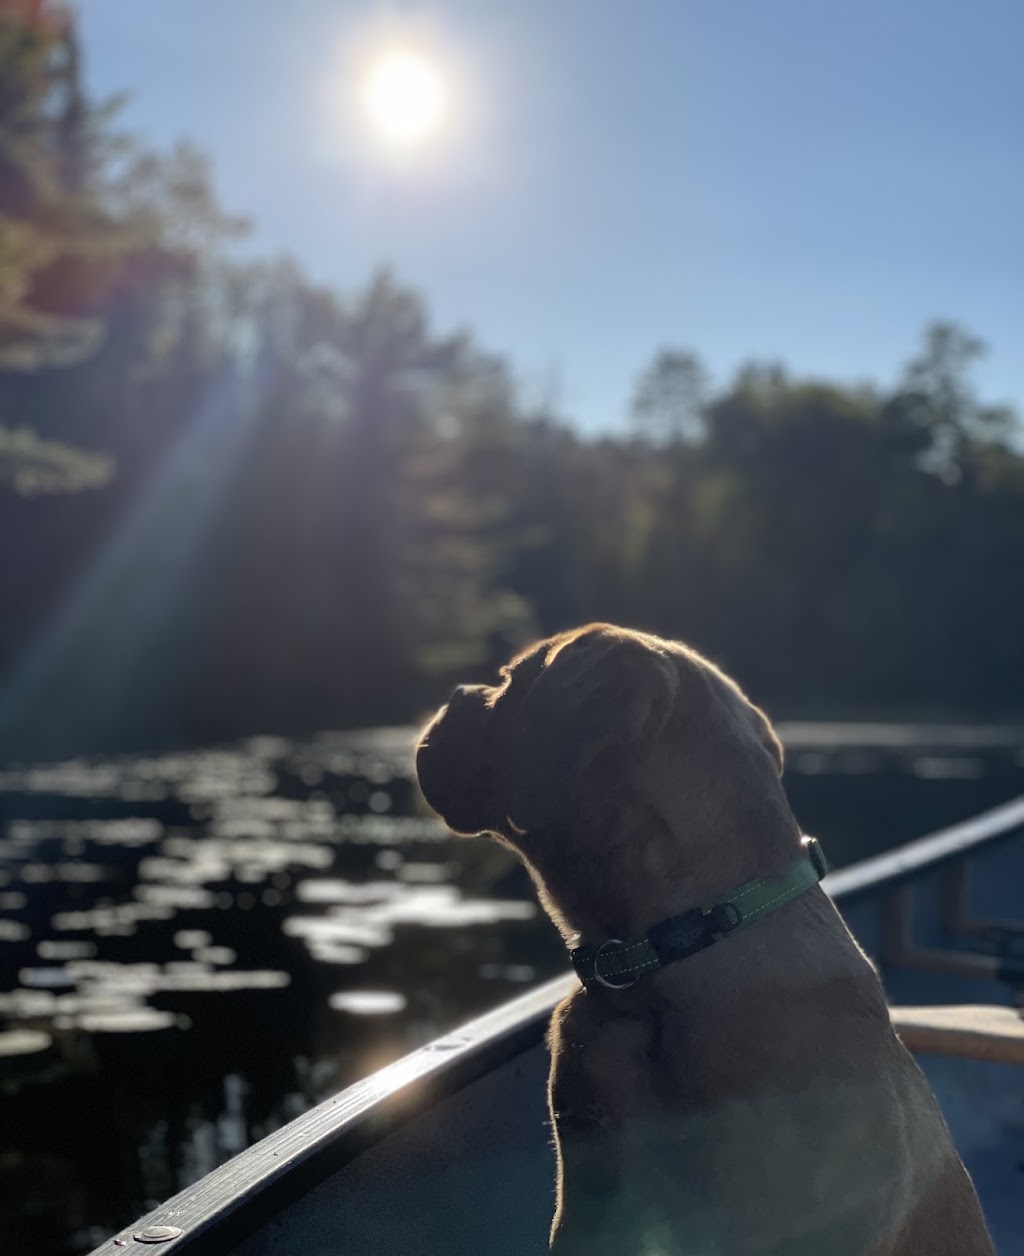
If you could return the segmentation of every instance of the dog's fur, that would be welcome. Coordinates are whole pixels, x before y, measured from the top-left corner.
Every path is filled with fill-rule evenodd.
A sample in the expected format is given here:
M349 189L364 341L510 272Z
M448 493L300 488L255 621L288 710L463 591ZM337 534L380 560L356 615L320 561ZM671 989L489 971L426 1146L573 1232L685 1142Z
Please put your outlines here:
M892 1031L880 982L824 892L816 886L752 926L623 990L577 991L558 1007L552 1021L550 1099L559 1165L551 1248L562 1256L981 1256L993 1253L975 1193L921 1072ZM538 643L503 670L500 687L461 686L425 730L416 762L425 798L458 833L490 832L515 849L530 870L545 908L562 932L593 943L628 936L758 876L778 875L798 857L800 834L781 787L782 750L767 719L729 678L687 646L599 623Z

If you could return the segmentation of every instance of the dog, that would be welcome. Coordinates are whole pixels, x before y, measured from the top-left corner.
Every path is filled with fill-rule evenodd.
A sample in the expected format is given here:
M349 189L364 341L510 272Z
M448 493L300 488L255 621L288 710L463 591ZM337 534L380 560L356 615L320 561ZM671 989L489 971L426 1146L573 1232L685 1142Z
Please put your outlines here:
M584 985L558 1006L551 1021L549 1102L555 1137L557 1176L550 1250L561 1256L990 1256L993 1250L974 1189L921 1071L893 1032L880 981L817 881L823 870L811 839L802 838L781 786L783 750L767 718L720 669L683 644L607 624L594 624L538 642L502 670L499 686L461 685L424 731L415 756L424 798L457 834L490 833L517 853L530 873L544 908L567 941Z

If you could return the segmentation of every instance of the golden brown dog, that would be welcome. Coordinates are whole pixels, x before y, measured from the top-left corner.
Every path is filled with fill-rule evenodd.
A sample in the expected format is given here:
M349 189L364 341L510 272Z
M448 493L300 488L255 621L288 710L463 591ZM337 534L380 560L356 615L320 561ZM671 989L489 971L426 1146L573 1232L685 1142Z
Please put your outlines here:
M552 1020L550 1100L559 1163L551 1248L573 1256L991 1256L992 1250L974 1190L922 1074L891 1028L880 982L824 892L815 884L734 935L640 977L628 990L591 982L560 1004ZM426 799L458 833L490 832L519 852L537 886L543 905L568 941L576 934L589 943L628 938L760 877L772 884L801 856L801 836L781 787L782 750L766 718L725 674L681 644L597 623L537 644L503 670L500 687L461 686L426 730L417 751L417 770Z

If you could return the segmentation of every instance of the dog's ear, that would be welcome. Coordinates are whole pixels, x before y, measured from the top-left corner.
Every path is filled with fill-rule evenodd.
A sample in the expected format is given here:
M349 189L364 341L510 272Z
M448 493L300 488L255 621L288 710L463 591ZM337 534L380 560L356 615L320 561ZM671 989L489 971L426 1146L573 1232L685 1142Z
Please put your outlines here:
M577 781L600 753L615 747L628 747L661 731L672 716L679 678L673 657L639 636L603 625L593 625L554 643L545 658L545 665L526 698L519 721L521 733L509 756L509 817L514 827L524 831L549 824L568 811Z

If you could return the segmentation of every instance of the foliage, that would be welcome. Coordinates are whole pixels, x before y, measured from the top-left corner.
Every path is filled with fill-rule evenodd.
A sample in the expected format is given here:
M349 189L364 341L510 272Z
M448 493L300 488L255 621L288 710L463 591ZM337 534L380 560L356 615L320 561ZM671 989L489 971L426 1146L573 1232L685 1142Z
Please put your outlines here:
M92 357L104 345L109 315L127 292L147 285L159 270L173 264L167 243L182 251L170 237L168 213L173 210L175 223L190 221L184 212L190 187L206 193L205 171L186 149L167 162L138 152L131 142L110 129L118 101L93 106L83 95L76 30L66 12L40 0L5 0L0 6L0 371L30 374L75 366ZM45 477L47 491L59 491L65 482L71 491L107 482L93 449L79 449L75 432L66 430L64 465L71 457L92 473ZM23 451L13 464L10 436L0 448L0 482L26 483ZM2 415L20 431L35 430L29 408L19 406L24 391ZM152 185L160 180L159 194L152 196ZM76 427L68 415L65 428Z
M102 327L89 308L96 283L121 244L91 190L89 125L79 83L77 47L73 26L44 6L6 6L0 12L0 244L0 366L27 370L79 361L96 347Z

